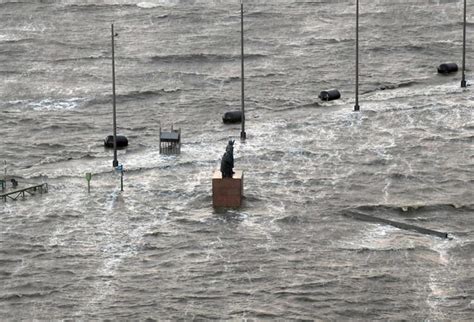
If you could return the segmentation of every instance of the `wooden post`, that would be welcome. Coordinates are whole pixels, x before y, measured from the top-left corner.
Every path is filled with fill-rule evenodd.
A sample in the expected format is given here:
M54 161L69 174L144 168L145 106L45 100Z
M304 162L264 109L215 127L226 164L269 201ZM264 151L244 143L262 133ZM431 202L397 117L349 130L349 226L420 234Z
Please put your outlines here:
M159 151L160 155L162 153L161 140L161 125L159 128Z
M1 182L1 186L2 192L5 188L6 190L7 178L7 171L6 160L4 160L5 167L4 168L4 180Z

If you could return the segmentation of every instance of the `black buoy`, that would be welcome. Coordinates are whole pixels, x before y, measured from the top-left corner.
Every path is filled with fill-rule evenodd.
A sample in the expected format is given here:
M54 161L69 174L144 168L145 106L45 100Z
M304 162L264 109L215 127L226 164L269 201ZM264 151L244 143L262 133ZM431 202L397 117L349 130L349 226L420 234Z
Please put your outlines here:
M458 67L456 63L446 63L439 65L438 69L438 73L442 74L446 74L459 71L458 70Z
M117 135L116 138L117 149L118 148L122 148L128 146L128 140L125 136L121 135ZM114 139L113 141L114 136L112 135L108 135L104 140L104 146L108 148L113 148L114 146Z
M238 111L230 111L225 113L223 117L223 122L226 123L241 123L242 121L242 111Z
M336 89L330 89L332 90L321 91L318 97L322 100L325 101L329 101L339 99L341 96L340 92Z

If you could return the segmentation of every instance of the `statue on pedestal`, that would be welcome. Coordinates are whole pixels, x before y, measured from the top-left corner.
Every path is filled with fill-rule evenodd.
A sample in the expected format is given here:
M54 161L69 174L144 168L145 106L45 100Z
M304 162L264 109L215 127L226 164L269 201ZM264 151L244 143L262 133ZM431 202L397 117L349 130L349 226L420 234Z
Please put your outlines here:
M222 174L222 178L232 178L234 173L233 170L234 164L233 149L233 145L235 141L231 140L230 140L226 148L226 152L224 154L222 158L221 164L221 168L220 169Z

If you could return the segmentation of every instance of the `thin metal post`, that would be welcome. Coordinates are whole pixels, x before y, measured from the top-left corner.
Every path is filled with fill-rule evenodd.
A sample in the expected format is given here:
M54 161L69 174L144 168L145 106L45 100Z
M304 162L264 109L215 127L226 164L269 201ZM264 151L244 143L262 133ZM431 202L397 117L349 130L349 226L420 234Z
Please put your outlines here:
M355 86L355 100L354 111L359 111L360 107L359 106L359 98L358 100L359 92L359 0L356 0L356 64L355 69L356 73Z
M2 190L6 189L7 175L7 171L6 160L4 160L5 166L4 180L1 183L1 190L4 191Z
M246 138L245 125L245 114L244 89L244 30L243 9L243 0L241 0L241 109L242 113L241 132L241 140L245 140Z
M86 173L86 177L85 175L88 185L88 193L90 193L90 182L92 177L92 173Z
M116 128L116 104L115 83L115 67L114 46L114 37L115 37L113 24L111 24L111 30L112 52L112 71L113 99L113 142L114 154L113 167L118 167L117 152Z
M464 18L463 29L463 52L462 71L462 76L461 87L463 88L467 87L467 84L465 78L465 71L466 51L466 0L464 0L464 10L463 14Z
M123 189L123 169L122 167L121 174L121 192L125 191Z

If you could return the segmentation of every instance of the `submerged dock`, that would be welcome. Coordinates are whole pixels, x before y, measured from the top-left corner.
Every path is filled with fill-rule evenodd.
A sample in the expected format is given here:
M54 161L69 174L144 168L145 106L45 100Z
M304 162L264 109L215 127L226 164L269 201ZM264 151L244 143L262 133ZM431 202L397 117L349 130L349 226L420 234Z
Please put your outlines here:
M347 213L343 215L350 217L363 221L375 223L380 223L390 225L400 229L413 231L416 232L427 235L430 235L442 238L449 238L449 234L445 232L441 232L417 226L410 224L398 222L373 216L359 213Z
M19 189L17 189L9 191L2 191L0 194L0 198L5 202L6 202L8 198L12 200L16 200L20 197L25 198L26 194L30 195L34 195L39 192L40 194L48 192L48 184L46 183L41 183L43 184L34 185Z

